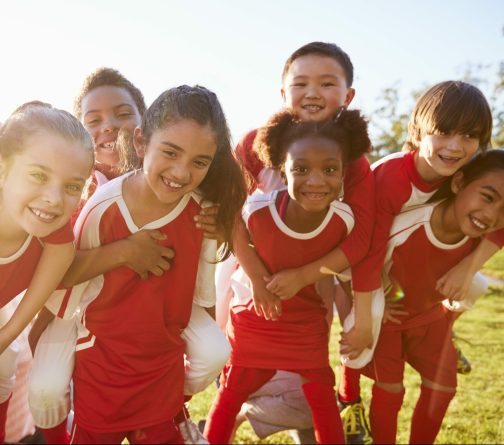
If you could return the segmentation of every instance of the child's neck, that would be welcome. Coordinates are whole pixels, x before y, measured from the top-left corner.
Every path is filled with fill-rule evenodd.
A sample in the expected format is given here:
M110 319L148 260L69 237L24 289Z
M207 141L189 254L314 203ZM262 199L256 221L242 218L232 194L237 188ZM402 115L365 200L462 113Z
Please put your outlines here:
M123 185L123 197L133 221L137 227L142 227L149 223L157 220L163 217L172 211L178 204L180 200L167 204L160 201L152 191L146 181L142 171L137 171L125 179Z
M9 215L5 215L2 208L0 206L0 257L6 258L16 253L22 246L26 240L29 234L18 225L13 222Z
M448 199L435 206L431 216L430 223L432 231L438 240L446 244L455 244L460 241L465 237L464 233L461 231L460 226L455 216L453 201Z
M320 212L310 212L303 209L294 199L289 199L285 215L285 223L289 228L298 233L308 233L317 229L325 219L328 209Z

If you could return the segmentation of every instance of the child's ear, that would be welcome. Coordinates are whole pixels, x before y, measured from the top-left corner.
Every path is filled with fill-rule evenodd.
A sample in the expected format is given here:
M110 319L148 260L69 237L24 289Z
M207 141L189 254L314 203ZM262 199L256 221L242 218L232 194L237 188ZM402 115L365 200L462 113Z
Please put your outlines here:
M283 85L281 89L281 91L280 89L282 99L285 104L286 98L286 96L285 91Z
M133 143L137 156L142 159L144 158L146 149L146 146L141 128L140 127L136 127L133 134Z
M453 176L451 180L451 191L455 194L456 194L463 188L464 184L464 176L462 172L458 171Z
M351 87L350 86L347 90L345 100L343 104L344 107L347 108L354 98L355 96L355 89Z

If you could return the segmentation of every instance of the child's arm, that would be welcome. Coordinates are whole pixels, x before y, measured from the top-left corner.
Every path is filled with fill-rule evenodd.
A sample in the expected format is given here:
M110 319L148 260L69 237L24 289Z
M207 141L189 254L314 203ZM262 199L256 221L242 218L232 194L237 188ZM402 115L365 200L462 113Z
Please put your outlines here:
M66 271L74 259L75 251L73 242L61 244L45 244L41 256L27 290L25 295L9 321L0 329L0 353L4 351L18 336L40 310L46 301L57 287L60 283Z
M36 346L40 337L43 332L47 327L51 321L56 317L50 310L45 307L42 307L37 316L31 328L28 337L28 342L33 356L35 352Z
M436 290L450 300L460 301L464 299L471 286L474 276L483 266L501 247L493 241L485 237L475 250L461 261L437 281Z
M354 298L355 316L355 325L351 330L346 333L342 333L340 343L341 344L340 353L347 355L349 359L354 359L358 357L365 348L370 347L373 341L372 330L371 301L372 303L372 292L355 292Z
M283 298L291 298L302 288L314 283L327 276L320 271L323 266L339 274L350 266L354 266L364 258L368 251L373 231L373 225L375 218L375 183L373 173L365 156L361 157L350 163L345 174L344 187L344 202L350 206L354 214L355 222L354 228L341 244L323 257L313 262L296 269L284 270L274 275L266 287L269 291Z
M158 241L167 237L158 230L142 230L124 239L92 249L78 250L74 261L65 276L63 282L64 287L71 287L114 269L123 266L129 267L139 274L143 280L147 278L149 273L158 276L162 275L170 266L170 261L174 255L173 249L160 245Z
M235 253L239 263L249 278L252 284L252 291L255 310L258 316L263 316L267 319L275 320L281 313L281 300L266 289L266 281L270 274L260 259L255 250L250 244L250 240L248 232L242 219L237 217L237 222L235 226L234 243Z

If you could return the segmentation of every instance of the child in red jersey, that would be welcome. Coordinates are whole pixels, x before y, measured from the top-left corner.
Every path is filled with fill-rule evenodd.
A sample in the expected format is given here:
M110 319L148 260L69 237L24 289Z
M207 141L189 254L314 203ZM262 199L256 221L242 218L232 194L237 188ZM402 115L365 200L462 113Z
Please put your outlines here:
M134 272L124 267L110 271L74 288L74 292L81 292L81 320L74 375L75 420L72 443L120 443L126 437L133 443L179 443L183 440L174 422L174 417L183 405L184 369L183 357L185 345L180 333L189 322L193 299L209 299L214 291L212 262L215 258L215 241L203 239L203 232L196 229L192 221L206 201L220 204L217 222L225 241L225 253L232 247L231 237L235 217L245 199L245 189L239 168L232 156L226 120L215 95L202 87L181 86L164 92L144 114L141 128L135 129L135 146L143 161L143 169L120 177L99 188L83 209L76 224L80 248L91 248L125 238L144 227L162 231L166 236L166 243L178 253L171 268L163 274L143 280Z
M86 78L79 94L74 101L74 113L82 122L95 141L96 161L92 187L87 196L91 196L97 188L118 176L140 166L142 161L136 155L129 137L140 122L145 109L142 92L118 71L110 68L99 68ZM66 418L70 407L70 381L73 369L76 329L72 320L58 318L54 319L42 335L35 354L35 361L30 382L30 406L38 426L42 428L48 443L63 443L69 440ZM78 250L76 260L64 279L68 286L126 265L145 279L149 273L159 275L169 268L174 252L163 244L164 235L160 231L143 229L127 238L92 249ZM215 379L227 360L230 348L225 338L218 330L211 316L214 302L200 302L193 305L190 322L183 335L186 342L186 369L185 392L187 398L202 390ZM184 408L178 417L178 423L184 437L197 430ZM62 306L61 299L53 298L49 306L56 314ZM71 305L59 314L65 318L73 313ZM38 323L35 330L39 331L46 326ZM201 212L208 212L212 208L204 208ZM46 313L43 318L53 318ZM213 234L205 232L205 237Z
M0 415L0 441L4 441L6 412L14 379L17 347L10 345L30 322L57 286L74 258L73 236L69 221L78 204L93 163L93 147L91 139L81 124L68 113L41 102L32 102L20 106L9 118L0 129L0 247L0 304L2 308L22 291L27 290L19 305L0 330L0 345L2 373Z
M405 151L390 155L372 165L375 180L377 207L376 220L370 252L368 256L352 270L352 286L358 302L373 301L374 307L382 307L381 274L390 228L396 215L407 209L427 202L445 181L472 158L478 149L485 151L490 142L492 122L490 109L485 98L479 89L467 83L458 81L446 81L429 88L417 101L411 117ZM345 405L349 424L366 424L360 399L359 370L370 360L373 350L372 344L378 340L377 331L372 334L353 322L352 315L345 321L345 332L341 343L342 363L342 378L339 389L339 399ZM461 271L471 279L485 261L503 244L502 231L488 236L475 251L448 273L452 273L451 280L456 280L455 275ZM448 298L461 298L445 289L453 285L439 286L439 290ZM354 430L353 438L357 444L369 439ZM380 312L375 310L375 324L379 327ZM458 288L465 288L465 276ZM474 295L479 295L482 291L475 288ZM441 284L445 278L439 276Z
M453 195L445 200L406 210L395 218L388 240L384 271L391 284L389 295L394 296L400 289L402 314L386 312L382 329L372 362L366 366L364 373L375 380L370 415L373 438L376 443L395 443L397 428L397 418L404 395L403 376L405 363L409 363L422 377L421 391L411 421L410 443L434 443L449 404L455 394L457 373L456 369L457 355L451 340L452 313L445 310L442 304L444 296L438 289L437 280L477 248L483 236L490 232L504 228L504 150L493 150L478 155L455 174L450 184ZM418 280L419 272L422 279Z
M335 117L321 122L300 122L289 109L273 116L265 127L259 131L254 145L259 157L268 167L277 169L285 179L288 188L250 197L243 211L245 221L257 254L272 273L289 268L298 267L325 254L342 242L353 227L353 215L349 206L339 201L345 165L370 149L366 123L358 111L348 111L342 107ZM230 360L222 375L218 394L210 411L205 432L210 443L228 443L236 416L248 396L269 380L279 368L301 374L305 379L303 390L311 408L317 441L321 443L345 443L334 391L335 378L328 359L328 327L325 317L326 309L313 284L303 288L292 298L282 303L282 312L275 323L259 315L254 311L252 282L240 267L233 275L233 287L234 295L228 327L228 335L232 348Z

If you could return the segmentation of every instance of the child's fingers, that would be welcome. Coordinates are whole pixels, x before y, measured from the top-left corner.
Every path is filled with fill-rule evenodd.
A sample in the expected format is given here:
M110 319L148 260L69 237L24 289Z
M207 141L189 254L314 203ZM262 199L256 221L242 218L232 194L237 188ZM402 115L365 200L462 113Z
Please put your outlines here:
M200 216L211 215L217 215L219 210L219 205L215 205L211 206L202 208L199 214Z
M150 237L154 240L163 240L167 238L167 237L165 234L158 230L149 230L148 232Z

